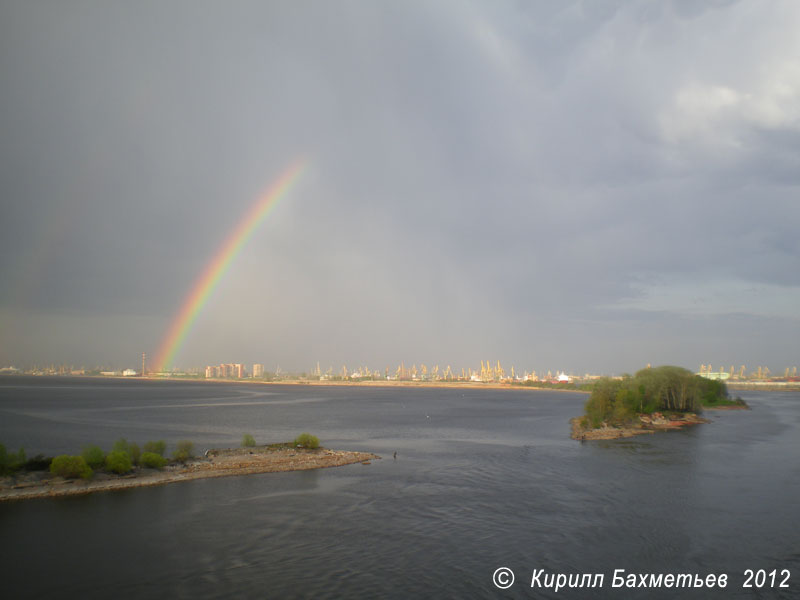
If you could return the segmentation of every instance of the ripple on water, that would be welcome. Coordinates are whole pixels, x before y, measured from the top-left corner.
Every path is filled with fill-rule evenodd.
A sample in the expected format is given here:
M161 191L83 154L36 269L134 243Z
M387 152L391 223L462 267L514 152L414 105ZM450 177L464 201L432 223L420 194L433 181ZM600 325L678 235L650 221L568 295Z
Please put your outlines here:
M14 548L15 562L0 564L0 577L8 590L24 590L31 597L64 596L134 598L150 596L320 598L498 597L489 577L496 566L507 565L520 575L538 567L558 572L671 571L733 572L746 568L789 568L800 573L794 500L799 496L798 403L762 394L751 413L717 416L712 424L684 431L606 442L580 443L569 439L568 419L581 411L584 395L488 391L269 388L276 395L258 399L262 389L245 386L168 385L129 387L118 397L89 383L73 388L36 388L23 400L0 387L0 440L19 441L18 435L37 436L23 443L29 449L56 439L55 447L80 448L88 434L174 441L197 434L203 443L238 442L246 431L268 442L309 429L331 447L379 452L384 460L332 469L208 480L80 498L0 505L4 544ZM57 415L57 420L23 417L19 411ZM91 578L81 577L87 559L94 565ZM48 564L48 577L40 577L42 564ZM194 410L167 407L195 404Z

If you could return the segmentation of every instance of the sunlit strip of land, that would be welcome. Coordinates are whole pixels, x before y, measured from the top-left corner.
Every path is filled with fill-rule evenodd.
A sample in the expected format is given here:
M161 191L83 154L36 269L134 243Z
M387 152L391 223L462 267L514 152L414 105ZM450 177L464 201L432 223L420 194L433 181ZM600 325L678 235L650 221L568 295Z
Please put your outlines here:
M484 361L479 369L462 369L457 375L448 367L442 371L437 365L428 370L425 365L406 367L402 362L396 370L372 371L365 368L349 370L344 365L338 373L329 368L323 372L318 366L308 372L294 373L284 371L279 367L274 371L266 371L263 365L254 364L250 370L240 363L228 363L184 370L176 369L157 372L149 371L143 363L144 370L76 367L63 365L35 366L24 369L9 367L0 368L0 375L23 374L37 376L52 375L192 381L269 384L392 387L432 387L516 389L543 389L588 391L597 380L604 377L621 379L627 375L586 374L575 375L560 371L547 371L540 375L535 371L518 372L513 366L507 373L499 363ZM710 366L701 365L697 374L706 378L723 380L731 389L786 390L800 390L800 378L795 367L785 369L783 375L773 376L768 368L760 366L748 373L743 366L738 370L712 370Z
M229 383L271 385L353 386L370 387L492 389L584 391L588 393L597 380L606 377L621 379L627 375L588 375L580 376L566 375L560 380L556 378L501 379L479 378L467 379L455 378L451 379L413 378L401 379L381 376L359 377L335 375L331 377L311 375L306 373L266 372L257 377L247 374L240 377L235 374L224 376L217 375L208 377L199 369L184 371L175 370L155 373L147 372L143 378L140 372L130 370L122 371L97 368L91 369L82 368L76 369L53 367L35 367L30 369L1 368L0 375L61 376L93 377L153 381L171 380L204 383ZM724 381L730 389L774 391L800 391L800 381L796 378L782 378L758 379L751 377L743 379L735 378Z

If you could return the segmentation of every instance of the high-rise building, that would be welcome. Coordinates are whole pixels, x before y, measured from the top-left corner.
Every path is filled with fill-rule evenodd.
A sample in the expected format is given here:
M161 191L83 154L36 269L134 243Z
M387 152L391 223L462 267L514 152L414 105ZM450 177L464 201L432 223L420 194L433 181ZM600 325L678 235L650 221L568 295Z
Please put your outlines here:
M253 370L252 372L253 378L262 378L264 375L264 365L262 364L253 364Z
M233 376L240 379L245 377L245 370L243 364L238 363L233 365L234 369L233 370Z

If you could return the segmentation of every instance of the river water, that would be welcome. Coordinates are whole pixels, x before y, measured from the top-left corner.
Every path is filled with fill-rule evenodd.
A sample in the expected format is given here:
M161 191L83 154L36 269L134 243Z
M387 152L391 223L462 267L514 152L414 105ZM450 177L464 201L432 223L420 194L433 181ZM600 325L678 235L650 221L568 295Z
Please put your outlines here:
M261 443L284 441L310 430L329 448L377 452L383 460L331 469L222 478L74 497L0 504L2 598L232 598L800 598L800 393L745 392L752 411L709 412L712 424L624 440L581 442L570 440L568 418L580 414L586 395L551 391L287 386L61 378L0 378L0 441L12 450L24 445L28 454L79 453L83 444L96 443L107 449L121 436L135 442L193 440L197 449L237 446L245 432ZM726 590L612 588L614 569L637 574L727 574ZM604 573L602 588L553 590L531 585L535 569L550 574ZM745 569L778 571L777 585L789 570L788 588L743 588ZM510 568L517 578L508 590L497 589L491 577L498 567Z

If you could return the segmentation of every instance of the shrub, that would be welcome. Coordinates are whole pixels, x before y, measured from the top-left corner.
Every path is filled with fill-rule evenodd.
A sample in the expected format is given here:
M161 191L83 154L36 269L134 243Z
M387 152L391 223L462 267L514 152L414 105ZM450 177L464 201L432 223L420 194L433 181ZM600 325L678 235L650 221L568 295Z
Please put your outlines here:
M141 453L139 446L135 443L130 443L124 438L117 440L112 447L112 452L123 452L127 454L132 464L134 465L138 464Z
M157 453L153 452L144 452L140 458L140 462L141 466L160 469L164 467L167 463L167 459Z
M9 456L11 460L11 467L13 470L17 470L23 467L26 462L26 456L24 448L21 447L16 454L10 454Z
M81 455L89 467L93 469L101 468L105 462L105 454L102 449L95 445L89 445L84 447Z
M256 443L252 435L246 433L243 437L241 445L243 446L241 447L253 447L257 444Z
M9 457L6 449L4 445L0 443L0 475L5 475L9 470Z
M295 446L300 447L311 449L315 449L319 447L319 439L315 436L308 433L303 433L295 438L294 443Z
M27 460L23 467L27 471L43 471L48 470L50 465L52 461L52 457L47 457L42 454L38 454L35 456Z
M592 393L585 405L585 411L592 428L596 428L600 426L602 422L610 418L617 395L620 391L622 386L621 382L607 378L601 378L595 382Z
M4 445L0 444L0 475L10 475L24 466L26 462L26 457L24 449L23 447L16 453L8 453Z
M625 423L633 421L636 417L643 403L643 398L632 387L628 386L617 391L613 404L612 417L613 422L618 423Z
M108 454L106 458L106 470L119 474L127 473L132 469L132 462L129 454L121 450L115 450Z
M193 452L194 446L193 442L187 440L183 440L178 442L175 452L173 454L173 458L179 461L183 462L187 460L193 456Z
M112 452L124 452L130 456L130 445L125 438L121 438L114 443L112 447Z
M131 443L129 446L129 455L133 464L138 466L140 459L141 451L137 443Z
M54 458L50 465L50 471L55 475L67 478L75 478L80 477L87 479L91 477L93 473L92 469L88 466L82 456L61 455Z
M166 443L162 440L157 441L149 441L143 445L143 453L154 453L163 457L166 450Z

